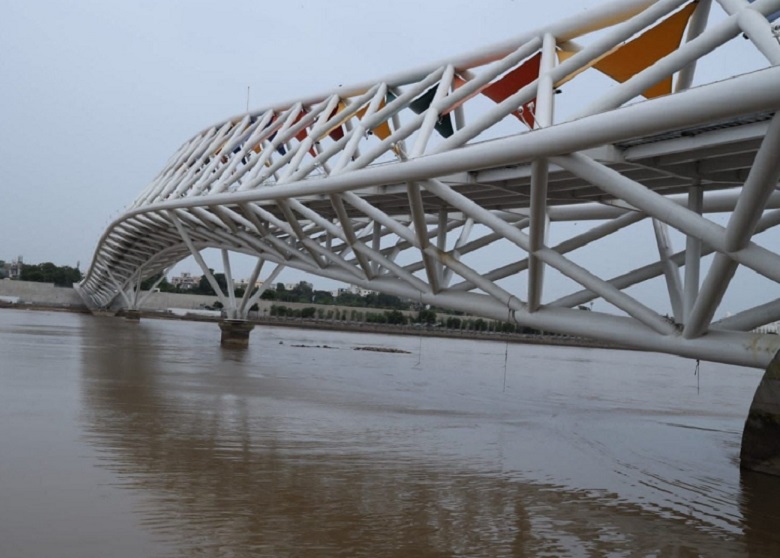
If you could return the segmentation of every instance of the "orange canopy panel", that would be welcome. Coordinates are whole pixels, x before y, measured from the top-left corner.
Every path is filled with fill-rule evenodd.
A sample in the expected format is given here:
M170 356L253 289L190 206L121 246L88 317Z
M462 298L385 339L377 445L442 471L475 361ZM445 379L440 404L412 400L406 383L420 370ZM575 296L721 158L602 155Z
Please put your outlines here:
M589 64L603 73L622 83L676 50L679 46L690 18L698 4L696 0L657 25L631 41L617 47L601 58ZM642 94L646 97L652 98L672 93L672 76L668 76L651 87ZM563 62L576 53L565 51L558 51L559 57ZM564 80L574 77L576 73Z
M383 140L390 136L392 133L388 120L386 120L370 131L380 139ZM368 104L357 112L357 117L362 120L366 113L368 109ZM381 100L379 105L377 109L377 112L381 110L385 107L385 101Z

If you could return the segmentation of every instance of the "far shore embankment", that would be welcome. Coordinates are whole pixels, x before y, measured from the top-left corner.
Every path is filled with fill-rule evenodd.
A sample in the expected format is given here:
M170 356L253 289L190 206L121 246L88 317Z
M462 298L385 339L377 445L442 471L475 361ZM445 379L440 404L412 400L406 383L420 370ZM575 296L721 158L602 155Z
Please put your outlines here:
M620 346L588 339L557 335L540 335L444 328L439 326L416 324L401 325L363 322L344 319L299 318L271 316L270 308L276 303L292 308L314 307L336 312L353 311L383 313L384 309L278 302L261 300L257 312L250 312L250 321L257 325L380 334L485 340L518 343L617 349L625 349ZM91 312L73 288L57 287L51 284L7 280L0 280L0 309L9 308L22 310L61 311L83 313ZM141 318L192 321L218 322L221 318L218 312L203 311L205 307L213 305L218 299L212 296L157 292L149 295L141 311ZM461 316L465 318L476 318L473 316Z

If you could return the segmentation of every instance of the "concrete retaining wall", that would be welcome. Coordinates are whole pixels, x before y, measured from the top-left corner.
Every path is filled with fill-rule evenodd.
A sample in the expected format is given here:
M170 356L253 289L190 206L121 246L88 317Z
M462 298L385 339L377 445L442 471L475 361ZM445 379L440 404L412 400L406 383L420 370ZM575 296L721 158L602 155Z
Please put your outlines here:
M163 310L169 308L196 309L201 309L207 306L212 306L219 299L215 296L195 295L176 293L168 293L159 292L151 294L142 305L142 309L155 310ZM116 302L121 302L121 296Z
M40 305L85 308L84 303L76 291L71 288L57 287L52 284L4 279L0 281L0 297L8 297L8 299L18 299L19 304L33 304ZM148 296L142 305L142 310L163 311L170 308L190 310L197 310L213 306L219 299L215 296L157 292ZM293 303L259 300L258 305L259 309L257 316L270 315L271 306L276 304L290 308L300 308L311 307L322 308L326 311L334 311L355 310L380 312L384 310L361 309L349 307L316 305L316 304ZM117 308L123 307L121 296L115 300Z
M36 304L52 306L73 307L84 308L84 303L74 289L65 287L57 287L52 284L4 279L0 281L0 296L14 297L19 299L19 303Z
M85 306L81 298L73 288L57 287L52 284L4 279L0 281L0 296L18 299L20 304L35 304L40 305L84 308ZM198 309L213 305L218 299L214 296L193 295L173 293L152 293L142 307L149 310L163 310L169 308ZM121 296L116 301L121 308Z
M65 307L82 309L86 308L78 293L72 288L57 287L52 284L4 279L0 281L0 297L7 297L5 302L14 302L10 299L18 299L18 304L32 304L55 307ZM157 292L148 296L142 305L142 310L153 311L164 311L168 309L199 310L213 306L219 299L215 296ZM346 310L348 318L354 312L383 314L384 309L354 307L259 300L258 304L259 310L250 317L258 318L269 317L273 305L285 306L292 309L300 309L308 307L314 307L323 311L326 317L329 312L342 314ZM115 301L115 310L120 308L124 305L120 296ZM409 317L417 314L413 311L403 311ZM438 314L439 319L445 319L450 315Z

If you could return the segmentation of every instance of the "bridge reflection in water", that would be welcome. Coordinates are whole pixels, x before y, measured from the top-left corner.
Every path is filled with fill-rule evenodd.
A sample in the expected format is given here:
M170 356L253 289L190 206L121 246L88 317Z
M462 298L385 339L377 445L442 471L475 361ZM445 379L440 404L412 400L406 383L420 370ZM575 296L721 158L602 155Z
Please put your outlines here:
M708 366L700 395L685 362L657 355L646 365L661 372L650 378L632 364L631 353L527 346L511 347L506 390L502 392L503 344L425 339L418 354L418 340L291 330L263 330L263 343L245 352L215 351L205 341L211 333L207 325L147 321L142 327L112 320L84 321L82 384L87 435L124 488L147 496L142 511L144 525L182 554L201 555L525 556L560 555L775 556L780 549L776 527L780 514L777 478L744 474L740 485L736 467L742 418L757 379L755 371L716 365ZM349 350L378 341L413 353L396 355Z

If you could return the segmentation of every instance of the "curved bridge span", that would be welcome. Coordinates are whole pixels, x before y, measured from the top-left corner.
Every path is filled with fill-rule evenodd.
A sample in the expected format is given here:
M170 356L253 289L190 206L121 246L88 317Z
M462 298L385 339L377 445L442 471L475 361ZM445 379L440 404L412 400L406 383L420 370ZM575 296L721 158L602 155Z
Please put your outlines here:
M210 126L183 144L160 173L100 238L92 264L78 290L93 309L118 303L135 310L140 302L140 283L193 254L233 319L242 319L261 291L237 300L231 289L222 293L199 254L206 247L221 249L228 283L232 283L229 252L239 252L259 258L250 283L258 281L266 264L276 266L264 280L269 285L284 266L371 289L548 331L597 338L634 347L695 358L765 368L780 348L780 336L750 333L757 327L780 319L780 300L773 291L736 314L716 321L714 317L738 267L743 266L774 282L780 281L780 255L753 237L780 224L780 116L780 41L771 21L780 9L780 0L699 0L630 0L608 4L484 50L378 80L256 110ZM605 277L598 260L583 262L572 253L641 222L657 247L649 262L615 277ZM765 61L765 68L710 83L696 76L696 64L730 41L747 41ZM672 316L664 316L631 288L657 277L664 280ZM545 282L562 275L576 287L566 296L546 297ZM595 72L607 76L585 96L580 81ZM610 304L611 312L582 312L582 306L598 299ZM551 229L574 221L584 226L564 228L566 238L553 240ZM684 246L674 249L670 228L684 236ZM559 97L568 103L566 117L556 117ZM500 263L479 267L481 252ZM729 213L726 224L710 219L710 213Z
M120 304L132 312L143 302L140 283L192 255L223 302L230 322L248 339L247 311L284 266L426 303L553 332L599 339L641 349L767 369L745 425L741 465L780 475L780 336L755 333L757 327L780 320L780 254L756 237L780 224L780 27L771 23L780 13L780 0L622 0L527 33L499 45L378 80L256 110L213 125L186 141L135 201L103 234L79 292L95 311ZM753 49L764 67L715 81L697 73L697 62L719 60L720 48L734 40ZM714 318L740 266L768 279L771 287L743 298L752 301L732 316ZM238 299L232 290L231 251L258 257L249 284L255 284L269 263L261 288ZM580 257L618 233L626 239L619 255L627 262L644 261L623 274L610 276L601 257ZM206 248L221 249L228 288L224 293L199 253ZM643 296L643 284L654 279L665 287L670 316ZM573 286L567 295L551 295L551 281L563 279ZM647 252L637 235L646 233L654 250ZM582 311L593 300L610 311Z

